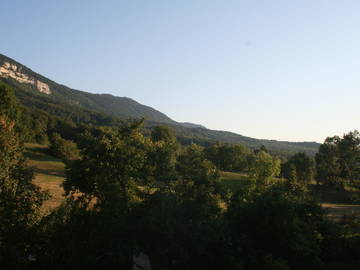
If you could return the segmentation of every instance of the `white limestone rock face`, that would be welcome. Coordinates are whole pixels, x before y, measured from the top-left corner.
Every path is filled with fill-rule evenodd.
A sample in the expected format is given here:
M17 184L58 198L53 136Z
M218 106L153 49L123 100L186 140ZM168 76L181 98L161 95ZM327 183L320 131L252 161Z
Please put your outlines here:
M45 83L42 82L38 80L36 82L36 86L39 91L43 93L48 94L48 95L52 93L51 92L49 86Z
M22 68L8 62L4 62L2 66L0 66L0 77L8 78L12 78L16 80L21 83L25 83L34 85L37 89L40 92L44 93L48 95L52 93L48 85L47 84L29 76L21 72Z

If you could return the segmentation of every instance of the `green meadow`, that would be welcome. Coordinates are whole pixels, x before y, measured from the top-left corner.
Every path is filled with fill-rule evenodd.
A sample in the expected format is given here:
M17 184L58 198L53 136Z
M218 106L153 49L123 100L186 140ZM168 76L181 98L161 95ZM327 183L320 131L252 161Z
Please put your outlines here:
M356 216L360 215L360 204L356 203L347 203L343 193L338 193L336 194L325 194L324 198L320 199L322 207L326 209L330 218L336 221L340 221L345 218L349 216ZM229 189L233 192L235 192L246 186L248 182L248 177L245 173L227 172L221 172L220 175L222 183L222 187L225 189Z
M34 183L40 186L44 190L46 190L50 193L51 197L49 200L44 203L44 209L49 210L59 206L64 199L64 191L61 185L65 178L65 165L62 161L47 154L48 147L45 145L31 143L27 143L25 146L25 155L28 159L28 165L34 168L35 176Z

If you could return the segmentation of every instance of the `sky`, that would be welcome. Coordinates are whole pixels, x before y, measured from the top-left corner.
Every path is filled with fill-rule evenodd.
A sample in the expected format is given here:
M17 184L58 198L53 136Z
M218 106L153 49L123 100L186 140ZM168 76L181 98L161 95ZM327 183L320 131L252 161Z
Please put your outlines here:
M312 141L323 142L327 136L340 135L359 128L360 74L360 1L356 0L158 0L32 0L13 0L1 2L0 52L20 62L35 71L55 81L73 88L95 93L110 93L117 96L125 96L161 111L176 121L198 123L212 129L230 131L256 138L295 141Z

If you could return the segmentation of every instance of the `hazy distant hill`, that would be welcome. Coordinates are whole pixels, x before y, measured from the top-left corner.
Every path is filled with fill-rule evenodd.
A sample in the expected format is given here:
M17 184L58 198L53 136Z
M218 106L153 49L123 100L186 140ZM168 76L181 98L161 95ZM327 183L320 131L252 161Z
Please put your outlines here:
M0 81L4 81L13 86L19 99L27 107L40 109L52 114L63 117L70 117L82 122L104 125L113 125L117 123L116 119L139 118L145 118L149 127L160 124L165 124L170 126L175 129L178 137L183 143L191 143L210 144L218 141L226 143L243 144L253 148L257 148L263 145L272 151L287 155L297 152L304 152L314 155L317 151L319 144L314 142L284 142L272 140L260 140L244 136L230 132L210 130L200 125L186 122L182 124L171 119L163 113L156 110L148 106L143 105L130 98L124 97L118 97L108 94L94 94L69 88L69 87L59 84L35 72L18 62L6 56L0 54Z
M199 128L206 129L206 127L202 125L192 123L188 122L184 122L182 123L178 123L185 127L192 128Z

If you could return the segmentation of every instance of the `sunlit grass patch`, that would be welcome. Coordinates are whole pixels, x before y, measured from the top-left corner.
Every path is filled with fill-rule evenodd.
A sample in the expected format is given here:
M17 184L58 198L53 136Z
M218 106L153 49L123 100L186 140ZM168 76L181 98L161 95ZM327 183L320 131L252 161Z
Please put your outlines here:
M65 164L60 160L47 154L48 147L44 145L30 143L26 143L25 146L25 155L28 159L28 165L34 168L35 174L35 178L33 182L44 190L48 190L51 196L49 200L44 203L44 210L50 210L60 205L64 200L64 191L61 185L65 179Z
M49 192L51 196L50 200L45 201L43 206L45 210L50 210L59 206L64 200L65 199L63 195L64 193L62 186L61 186L64 180L64 177L54 176L40 173L36 173L35 176L34 183L39 186L44 190L50 191Z
M249 179L247 175L242 173L228 172L220 172L220 177L222 188L229 191L234 192L238 191L247 186L249 182Z
M325 203L322 203L322 207L323 207L329 212L328 216L335 221L339 221L345 217L343 216L354 216L352 215L359 216L360 214L360 205L348 204Z

